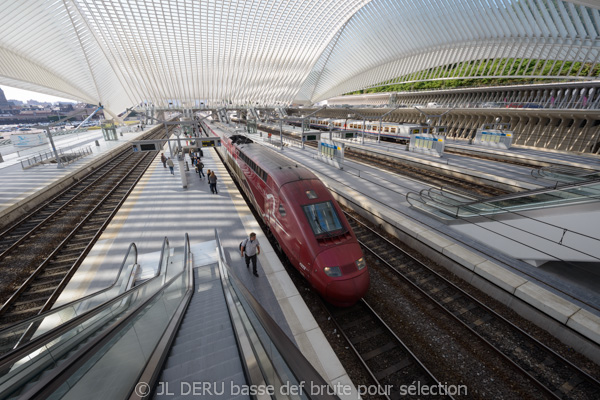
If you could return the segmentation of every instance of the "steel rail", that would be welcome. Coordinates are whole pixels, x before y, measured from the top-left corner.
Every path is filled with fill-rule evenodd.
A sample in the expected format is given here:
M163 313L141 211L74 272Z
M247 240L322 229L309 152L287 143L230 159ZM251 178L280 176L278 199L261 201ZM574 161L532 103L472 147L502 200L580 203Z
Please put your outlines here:
M518 332L520 335L545 351L550 355L567 366L580 375L600 391L600 381L590 375L538 340L533 337L511 322L444 277L391 242L349 214L345 214L347 218L359 224L362 228L367 230L379 240L384 242L395 249L405 257L407 257L426 272L438 279L445 285L453 289L461 296L465 298L514 331ZM440 309L453 319L465 327L511 365L526 376L551 397L556 398L562 398L549 388L530 373L524 369L501 350L487 339L477 332L448 308L446 307L404 274L381 257L373 250L363 242L359 240L360 245L377 258L390 270L418 291L424 296L429 299Z

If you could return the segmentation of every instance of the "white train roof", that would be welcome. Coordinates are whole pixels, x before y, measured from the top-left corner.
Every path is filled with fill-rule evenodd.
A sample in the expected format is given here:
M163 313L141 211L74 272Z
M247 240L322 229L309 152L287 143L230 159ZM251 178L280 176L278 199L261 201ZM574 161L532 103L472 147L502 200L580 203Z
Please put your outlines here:
M311 103L355 90L391 83L469 77L504 76L547 77L570 75L574 79L587 79L597 74L600 57L600 1L510 0L199 0L28 0L5 2L0 10L0 83L93 103L102 103L109 112L118 113L131 106L146 102L162 108L172 104L183 107L234 105L287 105L293 103ZM459 71L446 67L467 61Z

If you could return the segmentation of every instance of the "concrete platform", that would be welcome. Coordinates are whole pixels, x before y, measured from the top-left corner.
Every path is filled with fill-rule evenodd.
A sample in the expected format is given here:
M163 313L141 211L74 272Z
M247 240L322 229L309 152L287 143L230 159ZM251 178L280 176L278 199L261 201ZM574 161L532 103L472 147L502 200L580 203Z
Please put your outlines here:
M184 243L184 233L188 233L194 255L195 267L215 253L203 254L201 244L214 242L214 228L218 230L228 263L244 284L325 379L333 385L339 382L352 384L346 373L272 248L260 229L258 224L214 150L205 149L203 161L206 169L214 170L218 178L218 194L211 194L206 178L200 179L194 171L184 171L188 181L187 189L183 189L178 166L175 162L175 175L171 175L157 157L112 221L61 295L58 304L70 301L108 286L113 280L131 242L135 242L139 253L143 276L151 276L159 257L164 237L168 237L171 247L182 247ZM258 268L259 278L254 277L246 267L239 253L239 243L252 231L256 232L261 246L261 253L258 257ZM169 155L167 147L164 154Z
M563 166L567 166L595 170L600 171L600 156L592 154L574 153L556 150L544 149L533 147L514 145L509 149L505 150L501 149L489 148L482 146L469 144L468 141L460 140L447 140L445 145L451 148L462 149L492 156L497 156L508 157L516 161L522 160L531 161L537 161L541 163L546 163Z
M101 130L95 130L79 134L61 136L55 139L56 148L64 148L70 151L90 146L93 153L61 168L57 168L57 164L47 164L39 165L23 170L20 164L21 160L29 158L34 153L51 151L50 145L26 149L17 149L11 145L0 148L4 162L0 163L0 206L0 216L9 209L19 205L24 200L39 193L49 187L58 185L73 173L92 164L100 157L117 151L122 146L126 146L129 141L134 140L153 127L149 125L146 130L139 132L124 133L117 141L104 141ZM94 145L97 139L100 146Z
M428 186L384 171L377 170L367 165L346 160L343 171L321 161L313 148L285 147L282 154L309 168L318 175L335 194L339 202L346 205L398 237L412 247L420 251L485 292L493 296L595 361L600 362L600 336L597 329L600 323L600 278L594 275L586 275L587 283L566 269L554 275L497 251L471 238L451 229L446 225L409 207L405 197L407 191L417 191ZM595 281L595 289L590 288L589 281ZM266 146L276 147L265 142ZM273 141L278 146L278 139Z

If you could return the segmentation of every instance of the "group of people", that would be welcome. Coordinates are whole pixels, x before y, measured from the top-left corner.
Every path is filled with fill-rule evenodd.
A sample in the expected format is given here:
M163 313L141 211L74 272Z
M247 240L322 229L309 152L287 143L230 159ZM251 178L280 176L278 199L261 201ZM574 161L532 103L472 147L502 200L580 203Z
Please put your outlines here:
M197 153L193 154L189 154L192 161L192 164L195 168L196 173L198 173L200 179L207 177L209 184L210 189L213 194L218 194L217 185L217 177L214 172L208 169L206 175L203 170L205 166L201 160L203 153L201 149ZM165 168L169 167L171 174L175 175L174 174L174 165L173 161L171 157L167 157L161 152L161 161L164 167Z
M168 166L172 175L174 175L174 164L170 156L168 158L163 154L165 153L161 153L161 161L163 164L164 168L168 168L166 167Z
M253 231L240 245L240 253L242 257L244 257L247 268L249 269L251 263L253 267L253 274L257 277L259 276L257 270L257 257L260 253L260 245L255 233ZM190 156L196 171L199 175L200 180L207 176L211 191L214 194L218 194L217 187L217 177L214 171L208 170L205 175L203 171L204 165L201 159L202 153L200 149L200 152ZM164 153L161 153L161 161L164 167L165 168L169 167L171 173L174 174L174 164L171 158L164 155Z

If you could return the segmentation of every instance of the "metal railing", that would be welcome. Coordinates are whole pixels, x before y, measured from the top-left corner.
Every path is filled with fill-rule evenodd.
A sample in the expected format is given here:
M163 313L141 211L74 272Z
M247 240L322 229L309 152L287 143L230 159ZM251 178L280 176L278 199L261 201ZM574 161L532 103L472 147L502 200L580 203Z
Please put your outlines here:
M133 273L137 264L137 248L132 243L119 270L118 278L108 288L30 319L0 332L6 346L10 348L10 341L16 344L12 350L0 358L0 398L7 398L22 390L26 384L33 387L26 395L19 393L25 398L32 398L36 396L47 397L39 394L28 396L28 394L47 391L48 387L61 382L59 378L78 356L84 357L86 351L97 338L101 338L114 329L122 319L130 316L132 311L152 297L163 285L162 275L167 271L161 267L168 262L160 264L155 277L133 288ZM163 242L163 254L169 254L168 239ZM42 379L43 372L52 379Z
M57 149L61 163L64 165L66 165L74 162L81 158L93 153L91 145L86 147L78 150L67 152L66 153L61 149ZM43 163L51 162L56 159L54 152L50 151L45 152L36 154L24 160L20 161L22 169L28 169L35 166L39 165Z

